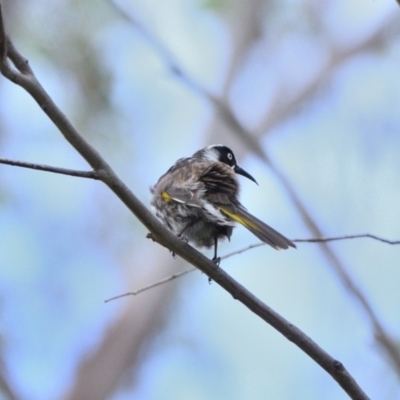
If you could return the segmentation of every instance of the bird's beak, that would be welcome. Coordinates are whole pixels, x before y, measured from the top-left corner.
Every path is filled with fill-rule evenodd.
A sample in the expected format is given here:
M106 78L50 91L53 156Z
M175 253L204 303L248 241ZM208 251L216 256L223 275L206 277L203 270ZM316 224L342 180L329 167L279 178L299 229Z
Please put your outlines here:
M257 181L247 172L243 169L237 165L234 167L234 171L238 174L242 175L256 183L258 185Z

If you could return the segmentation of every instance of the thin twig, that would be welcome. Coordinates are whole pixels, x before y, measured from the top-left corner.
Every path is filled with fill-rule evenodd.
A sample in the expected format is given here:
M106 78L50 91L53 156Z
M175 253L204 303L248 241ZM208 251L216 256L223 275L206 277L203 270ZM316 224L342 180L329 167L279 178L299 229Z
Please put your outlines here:
M359 234L339 236L335 237L319 238L297 239L292 239L293 242L300 243L324 243L334 241L338 241L351 239L368 238L382 242L391 245L400 245L400 240L391 240L383 238L373 234ZM235 255L240 254L249 250L262 246L267 245L261 241L260 243L253 244L241 249L231 252L220 258L225 259Z
M49 172L66 175L77 177L86 178L97 180L101 179L95 171L84 171L74 170L45 165L8 159L0 158L0 164L3 164L25 168Z
M343 240L348 239L365 238L369 238L385 243L392 245L398 245L400 244L400 240L391 240L383 238L373 234L367 234L369 233L365 234L361 234L349 235L335 237L325 238L321 238L299 239L295 239L292 241L297 242L311 242L309 243L318 242L326 242Z
M303 243L311 243L324 242L345 240L349 239L364 238L370 238L387 244L394 245L400 245L400 240L390 240L371 234L357 234L353 235L350 235L326 238L293 239L292 242ZM139 294L161 285L181 277L191 272L196 270L196 268L192 268L169 276L137 290L132 292L128 292L120 295L115 296L106 300L105 299L105 303L118 299L129 296L135 296ZM240 249L227 254L221 257L221 260L229 258L255 248L260 247L266 245L263 241Z
M135 296L139 294L149 290L153 288L164 284L175 279L176 279L196 270L198 269L196 268L191 268L178 273L177 273L158 281L147 286L141 288L136 291L132 292L128 292L120 295L115 296L104 301L105 303L128 296Z

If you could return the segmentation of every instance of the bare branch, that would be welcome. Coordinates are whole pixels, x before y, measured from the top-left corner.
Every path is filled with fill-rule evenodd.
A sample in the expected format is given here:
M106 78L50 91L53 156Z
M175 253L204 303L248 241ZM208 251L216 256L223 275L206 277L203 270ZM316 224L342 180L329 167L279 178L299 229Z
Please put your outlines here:
M19 397L16 394L10 386L3 373L3 370L0 376L0 391L6 400L18 400Z
M392 245L400 245L400 240L390 240L371 234L358 234L354 235L350 235L326 238L293 239L292 242L303 243L313 243L335 241L362 238L369 238L386 243ZM106 300L105 299L105 303L128 296L135 296L141 293L174 280L183 276L190 272L195 271L197 268L192 268L176 274L171 275L167 277L157 281L147 286L141 288L133 292L129 292L119 295L113 297ZM229 258L235 255L237 255L252 249L266 245L263 241L240 249L227 254L221 257L221 260Z
M119 295L113 297L106 300L105 299L105 303L129 296L135 296L158 286L160 286L166 283L176 279L196 270L198 269L196 268L191 268L175 274L174 274L161 280L155 282L147 286L141 288L133 292L129 292Z
M400 244L400 240L391 240L383 238L373 234L367 234L362 234L348 235L335 237L325 238L321 238L299 239L292 240L295 242L326 242L344 240L348 239L365 238L369 238L386 243L392 245L396 245Z
M98 175L95 171L81 171L62 168L40 164L33 163L14 160L0 158L0 164L3 164L25 168L49 172L66 175L77 177L93 179L98 180L100 179Z
M222 90L219 97L225 102L229 101L229 94L233 83L243 67L244 63L247 59L249 52L262 36L263 27L262 26L264 20L263 11L265 4L265 0L248 0L246 1L236 0L232 6L225 8L223 16L229 28L232 44L230 59L229 68L224 79Z
M276 125L287 118L297 110L301 104L314 96L320 89L322 85L326 84L337 69L356 55L368 50L377 49L388 40L389 33L392 36L399 31L399 16L393 15L374 32L359 43L355 44L353 47L333 48L331 52L329 61L320 71L316 73L312 80L305 86L296 93L292 94L292 97L282 102L282 97L280 96L270 110L268 111L256 130L255 136L261 136L271 130Z
M138 31L149 44L154 48L166 65L169 70L195 92L208 99L213 104L216 100L215 96L203 87L183 68L181 66L174 54L165 46L163 42L154 35L136 18L132 15L127 13L115 0L109 0L110 5L134 28Z
M188 262L194 265L249 309L299 347L331 375L352 399L367 400L368 397L341 363L332 357L300 330L258 299L244 287L227 274L224 270L216 266L213 262L178 238L158 221L157 219L137 198L119 178L97 151L82 137L56 105L37 80L26 61L9 40L8 44L7 55L19 72L15 71L9 79L24 88L35 100L60 131L68 142L74 147L99 175L99 177L129 209L150 231L154 240L176 253ZM7 77L11 69L2 62L2 73Z

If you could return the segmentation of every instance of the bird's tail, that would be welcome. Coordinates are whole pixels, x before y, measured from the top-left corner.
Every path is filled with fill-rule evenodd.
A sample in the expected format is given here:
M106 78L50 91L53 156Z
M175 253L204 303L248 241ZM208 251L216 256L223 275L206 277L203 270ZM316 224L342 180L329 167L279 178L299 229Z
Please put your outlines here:
M297 247L293 242L260 220L249 213L249 212L242 208L237 207L234 211L221 207L221 211L227 215L232 219L237 222L241 224L245 227L262 241L268 244L277 250L282 249L288 249L289 246L295 248Z

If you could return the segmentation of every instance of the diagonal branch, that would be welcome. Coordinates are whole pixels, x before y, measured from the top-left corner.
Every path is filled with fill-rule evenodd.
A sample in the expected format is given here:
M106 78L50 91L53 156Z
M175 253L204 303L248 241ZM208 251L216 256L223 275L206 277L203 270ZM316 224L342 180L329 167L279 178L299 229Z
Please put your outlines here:
M4 375L4 368L1 368L0 381L0 391L2 395L7 400L18 400L19 398L10 386Z
M100 179L98 175L95 171L81 171L62 168L40 164L33 163L14 160L0 158L0 164L4 164L14 166L30 169L38 170L77 177L93 179L98 180Z
M170 72L176 76L195 92L206 98L213 104L217 100L214 95L199 84L181 65L173 53L154 35L136 18L132 15L127 13L115 0L109 0L109 4L116 10L120 16L139 32L146 41L154 48L166 65Z
M6 62L1 65L1 72L7 77L11 76L14 80L9 78L27 91L39 105L67 140L82 156L92 167L99 177L143 224L150 230L152 238L198 268L249 309L299 347L331 375L352 399L365 400L369 398L341 363L332 357L300 330L258 299L244 287L203 255L182 241L160 223L156 218L139 200L119 178L104 159L100 155L78 132L53 101L37 80L23 56L17 51L10 41L8 41L7 56L17 70L12 69ZM0 41L5 41L4 36Z

